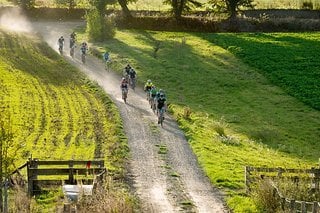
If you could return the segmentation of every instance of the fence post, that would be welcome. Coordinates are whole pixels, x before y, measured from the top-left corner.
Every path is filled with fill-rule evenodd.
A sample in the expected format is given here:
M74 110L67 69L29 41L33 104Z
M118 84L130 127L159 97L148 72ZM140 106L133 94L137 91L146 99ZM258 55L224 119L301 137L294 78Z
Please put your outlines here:
M73 160L70 160L69 163L69 184L74 184L74 176L73 167L74 163Z
M286 201L284 197L281 197L281 208L284 212L285 208Z
M302 201L301 204L301 213L306 213L307 212L306 205L305 201Z
M36 170L33 170L38 168L38 159L34 158L36 159L29 158L29 159L27 163L27 168L28 184L28 192L29 196L33 196L34 192L35 185L34 184L34 180L38 179L37 178L37 174Z
M318 202L314 201L316 202L313 202L313 204L312 213L318 213Z
M290 200L290 211L291 213L295 213L296 211L296 205L294 204L296 204L295 200Z

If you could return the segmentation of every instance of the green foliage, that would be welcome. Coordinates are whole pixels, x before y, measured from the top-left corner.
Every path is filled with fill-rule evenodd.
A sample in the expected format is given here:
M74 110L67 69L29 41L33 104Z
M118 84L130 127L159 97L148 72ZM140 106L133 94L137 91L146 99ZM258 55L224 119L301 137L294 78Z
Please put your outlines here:
M111 17L107 17L107 18L101 15L97 9L93 9L89 11L89 12L86 16L87 23L87 27L86 31L90 40L93 41L103 41L111 38L115 35L115 31L112 18Z
M313 3L311 1L307 2L304 1L302 4L302 9L307 9L312 10L313 8Z
M226 12L229 14L231 18L235 17L237 12L241 9L239 8L253 8L253 4L254 0L209 0L208 3L211 4L211 8L220 12Z
M72 9L76 7L76 1L74 0L55 0L55 2L58 6L67 7L69 8L67 9Z
M163 3L171 6L172 7L172 11L174 14L175 18L179 19L183 13L183 12L190 11L194 8L197 7L201 7L202 5L199 1L195 0L164 0Z
M278 212L280 209L280 200L275 195L276 191L274 191L274 189L269 180L260 180L260 181L256 183L252 190L252 197L253 197L256 204L259 208L261 212Z
M124 188L125 187L114 181L110 178L107 178L102 186L98 188L92 196L82 196L77 206L77 210L80 212L133 212L137 205L137 201L133 197L129 196L128 189Z
M26 9L31 9L35 7L35 0L12 0L15 4L20 6L21 8Z

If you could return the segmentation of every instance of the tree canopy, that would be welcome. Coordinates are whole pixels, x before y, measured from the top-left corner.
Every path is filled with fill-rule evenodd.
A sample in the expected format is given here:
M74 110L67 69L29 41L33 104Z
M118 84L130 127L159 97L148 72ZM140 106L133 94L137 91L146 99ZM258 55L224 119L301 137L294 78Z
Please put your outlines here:
M230 18L231 19L235 19L238 12L241 7L253 8L254 7L253 2L255 0L209 0L208 3L213 5L211 6L221 12L226 12L229 14Z
M202 3L201 3L196 0L164 0L164 2L162 3L170 5L172 8L173 13L176 19L180 19L183 13L183 12L188 11L192 11L190 10L196 7L201 7L202 5Z

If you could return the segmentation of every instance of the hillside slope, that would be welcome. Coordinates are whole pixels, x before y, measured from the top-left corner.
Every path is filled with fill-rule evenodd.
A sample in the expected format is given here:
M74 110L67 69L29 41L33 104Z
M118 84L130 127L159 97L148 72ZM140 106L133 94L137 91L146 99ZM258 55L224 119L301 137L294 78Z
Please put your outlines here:
M36 37L0 31L0 120L7 130L13 132L13 145L10 149L10 154L13 159L11 169L19 165L31 156L35 158L46 159L84 159L103 158L107 160L106 164L109 169L121 170L121 163L127 150L122 137L119 114L107 96L95 85L73 67L68 64L46 44Z

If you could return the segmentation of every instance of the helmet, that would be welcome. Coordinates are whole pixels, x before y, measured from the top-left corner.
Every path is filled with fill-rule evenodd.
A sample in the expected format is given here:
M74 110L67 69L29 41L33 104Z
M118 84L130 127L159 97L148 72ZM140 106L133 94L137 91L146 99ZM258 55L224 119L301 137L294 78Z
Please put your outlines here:
M159 93L163 93L165 92L161 89L159 89Z
M125 79L125 77L122 77L122 81L126 80Z
M151 83L151 80L149 79L146 81L149 83Z

